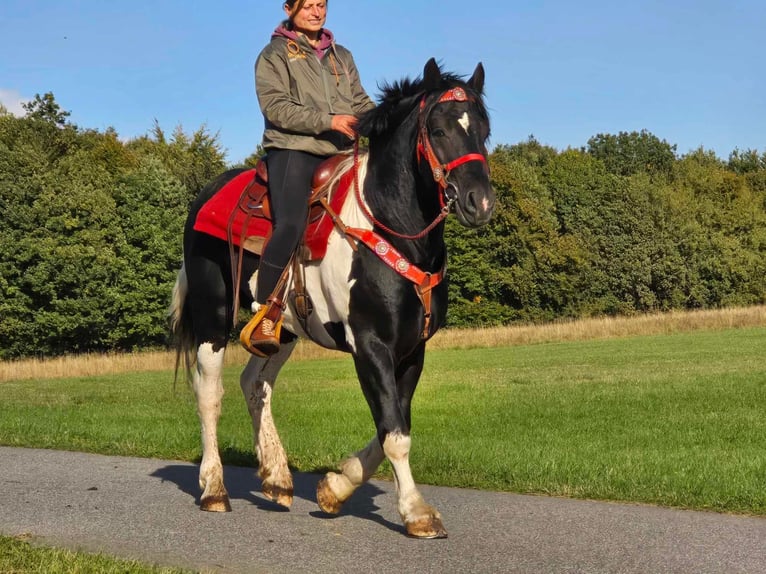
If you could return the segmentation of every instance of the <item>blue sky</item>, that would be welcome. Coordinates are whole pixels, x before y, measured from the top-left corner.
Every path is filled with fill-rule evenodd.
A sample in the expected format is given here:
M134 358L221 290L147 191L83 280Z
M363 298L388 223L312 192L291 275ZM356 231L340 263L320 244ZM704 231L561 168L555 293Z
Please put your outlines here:
M766 3L762 0L571 1L497 2L390 0L380 1L330 0L327 27L353 52L366 90L375 98L380 82L419 76L427 59L433 56L448 70L469 76L480 60L487 73L486 95L492 121L491 146L522 142L530 135L558 149L584 146L593 135L645 129L676 146L681 155L702 145L725 159L734 148L766 151ZM254 92L253 63L282 15L280 2L273 0L194 2L170 0L0 0L0 103L21 114L19 102L51 90L76 125L102 130L113 126L124 140L150 132L155 120L169 133L179 124L189 133L204 125L219 138L233 164L249 155L260 140L263 123Z

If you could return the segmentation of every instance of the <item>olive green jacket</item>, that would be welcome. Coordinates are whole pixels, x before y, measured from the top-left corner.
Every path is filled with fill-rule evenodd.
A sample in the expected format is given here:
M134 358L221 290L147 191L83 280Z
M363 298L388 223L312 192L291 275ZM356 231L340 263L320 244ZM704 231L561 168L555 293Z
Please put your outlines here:
M306 38L300 35L294 40L275 34L259 55L255 65L255 83L259 104L264 116L265 127L262 144L265 149L275 148L299 150L319 155L329 156L348 148L352 141L339 132L331 130L331 116L338 114L358 115L375 105L363 89L351 52L333 42L320 60Z

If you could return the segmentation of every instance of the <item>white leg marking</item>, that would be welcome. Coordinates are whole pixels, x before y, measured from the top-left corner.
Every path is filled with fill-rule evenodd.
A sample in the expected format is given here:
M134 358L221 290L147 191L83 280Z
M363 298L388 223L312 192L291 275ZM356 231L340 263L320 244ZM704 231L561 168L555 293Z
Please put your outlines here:
M426 503L416 486L410 469L409 456L411 441L410 437L397 433L390 433L386 438L383 444L383 450L394 468L395 482L398 498L398 509L409 535L420 538L446 537L447 533L444 529L439 512L434 508Z
M470 125L470 120L467 112L464 112L464 113L458 121L458 122L468 135L469 131Z
M384 454L377 437L373 437L366 447L342 462L340 466L341 474L333 473L328 473L327 478L329 486L339 501L343 502L349 498L358 487L368 480L381 464Z
M398 499L398 506L400 514L405 522L412 514L414 508L424 502L416 486L409 463L409 455L411 444L411 437L397 433L392 433L387 435L383 445L383 449L393 468Z
M200 486L203 490L203 508L205 499L211 497L228 497L223 482L223 472L218 448L217 433L217 426L221 411L221 400L224 393L221 374L223 365L224 349L214 351L210 343L200 345L197 355L197 367L193 376L193 386L197 400L198 414L201 426L201 434L203 455L200 470Z
M331 472L326 474L317 487L317 502L322 510L331 514L337 514L340 510L342 505L353 493L357 488L367 481L379 466L384 457L383 451L377 438L375 436L366 447L340 464L340 473Z

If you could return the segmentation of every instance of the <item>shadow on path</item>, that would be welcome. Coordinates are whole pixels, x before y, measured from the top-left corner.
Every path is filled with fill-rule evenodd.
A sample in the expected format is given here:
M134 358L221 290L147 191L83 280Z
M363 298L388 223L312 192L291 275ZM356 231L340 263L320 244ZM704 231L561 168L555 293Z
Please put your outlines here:
M380 508L375 502L375 498L380 495L393 496L393 492L387 492L374 484L366 483L355 491L353 495L343 506L338 516L327 514L318 508L308 514L318 519L331 520L344 516L351 516L375 522L397 533L407 533L402 525L389 521L377 512ZM275 503L260 494L261 482L254 468L226 466L224 472L226 488L232 500L244 500L262 510L280 513L289 512L289 509ZM151 476L174 484L183 492L195 500L195 504L199 505L201 496L198 480L199 467L186 464L173 464L157 469ZM316 488L322 476L317 474L293 473L294 496L316 505Z

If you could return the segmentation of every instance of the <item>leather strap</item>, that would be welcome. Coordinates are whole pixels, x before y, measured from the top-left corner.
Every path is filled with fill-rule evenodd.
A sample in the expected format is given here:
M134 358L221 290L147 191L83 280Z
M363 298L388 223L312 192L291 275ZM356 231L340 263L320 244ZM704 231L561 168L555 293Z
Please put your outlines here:
M236 328L239 309L239 285L241 280L243 256L243 248L245 236L249 220L252 216L252 212L248 210L245 211L245 219L242 225L242 228L239 246L235 246L233 238L233 226L235 218L237 214L237 208L234 208L230 215L227 226L227 234L234 299L233 306L232 326ZM257 179L261 172L257 170L252 179L244 189L241 194L237 206L243 205L245 199L253 188L257 185ZM262 161L258 165L260 169Z
M425 272L416 266L412 264L387 241L378 234L371 230L349 227L345 227L345 233L361 242L380 258L384 262L401 276L413 283L416 292L424 308L424 327L421 338L426 339L430 335L431 317L431 301L432 289L441 283L445 276L446 265L437 273Z

